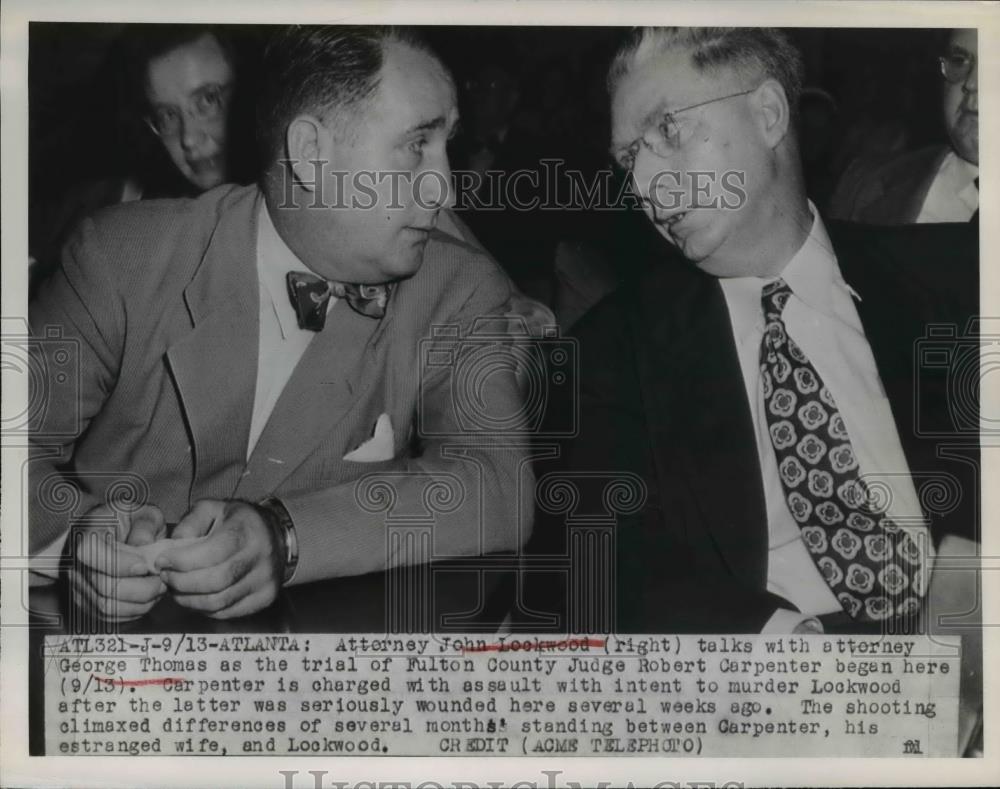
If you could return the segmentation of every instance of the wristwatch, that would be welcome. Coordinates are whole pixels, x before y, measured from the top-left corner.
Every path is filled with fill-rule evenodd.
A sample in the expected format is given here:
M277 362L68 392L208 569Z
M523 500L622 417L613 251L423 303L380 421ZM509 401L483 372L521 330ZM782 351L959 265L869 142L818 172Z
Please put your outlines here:
M283 558L282 586L287 584L293 576L297 566L299 555L297 536L293 521L283 503L277 497L268 497L256 504L270 516L266 519L276 533Z

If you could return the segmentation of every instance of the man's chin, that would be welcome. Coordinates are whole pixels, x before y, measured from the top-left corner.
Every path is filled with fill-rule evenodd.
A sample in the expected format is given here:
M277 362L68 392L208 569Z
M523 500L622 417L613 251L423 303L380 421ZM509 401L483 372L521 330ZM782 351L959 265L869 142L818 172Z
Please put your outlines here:
M417 250L408 250L387 263L381 267L381 273L385 281L394 281L408 278L417 273L423 263L424 257L424 248L422 244Z
M954 150L962 159L978 166L978 155L979 151L978 138L978 114L962 113L954 127L949 130L949 136Z
M194 187L204 192L222 184L225 180L224 176L220 173L214 174L192 174L187 177Z
M962 141L954 144L955 151L960 158L967 162L974 165L979 166L978 155L978 141L971 142L967 141Z
M707 247L704 234L690 229L674 234L667 225L657 225L657 229L661 236L686 258L700 268L703 260L711 253L711 249Z
M745 276L746 272L742 270L739 263L733 260L720 257L718 248L712 247L689 237L684 239L679 243L673 240L671 242L691 264L701 271L714 277L723 278Z

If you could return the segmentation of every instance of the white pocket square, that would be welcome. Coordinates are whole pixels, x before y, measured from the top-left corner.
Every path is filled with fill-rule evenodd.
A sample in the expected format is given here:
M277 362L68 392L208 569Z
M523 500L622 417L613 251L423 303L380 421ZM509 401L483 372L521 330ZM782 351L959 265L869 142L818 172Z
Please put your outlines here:
M378 462L394 459L394 434L389 414L384 413L379 416L375 426L373 436L354 450L344 456L343 460L357 462Z

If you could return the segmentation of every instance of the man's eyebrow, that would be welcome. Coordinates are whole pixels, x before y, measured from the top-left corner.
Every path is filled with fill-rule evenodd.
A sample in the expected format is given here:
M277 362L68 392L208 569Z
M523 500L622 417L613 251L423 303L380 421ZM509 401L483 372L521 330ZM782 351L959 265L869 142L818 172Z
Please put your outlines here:
M625 151L636 143L655 121L659 121L661 117L669 112L665 102L660 102L640 119L638 126L642 131L640 135L632 139L612 143L608 151L613 155Z
M405 130L404 136L424 131L435 130L444 128L447 124L447 119L442 115L430 120L419 123L412 126Z
M667 102L663 101L658 104L641 118L640 123L640 128L644 131L648 129L653 123L658 121L665 115L671 112L667 107Z

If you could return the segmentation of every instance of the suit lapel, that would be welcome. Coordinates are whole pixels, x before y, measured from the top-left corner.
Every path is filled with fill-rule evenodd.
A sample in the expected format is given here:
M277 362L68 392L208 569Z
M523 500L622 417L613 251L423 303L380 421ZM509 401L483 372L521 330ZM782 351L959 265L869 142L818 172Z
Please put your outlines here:
M835 228L832 238L842 276L858 295L855 305L892 413L901 442L911 464L916 461L909 440L913 433L913 403L914 391L913 364L914 342L920 335L920 325L913 312L914 305L901 296L906 284L886 275L884 263L874 259L870 250L858 243L850 243L838 237Z
M245 495L247 490L265 493L273 492L344 419L355 405L364 400L363 394L377 377L370 368L376 339L384 333L391 320L391 309L383 320L375 320L355 313L344 300L336 302L328 317L326 327L314 337L295 368L257 442L236 495Z
M228 497L240 478L244 465L256 379L258 335L258 290L255 259L256 221L259 193L254 188L241 195L223 216L191 282L183 293L192 325L190 330L171 345L166 354L173 379L178 390L192 442L194 470L191 498Z
M662 486L671 487L671 477L684 476L695 499L697 509L719 551L734 575L757 587L766 579L767 525L756 440L724 296L717 282L698 272L685 272L686 287L671 283L647 289L642 319L652 329L640 366L648 423L654 426L654 446ZM668 292L680 308L669 316L658 299Z

